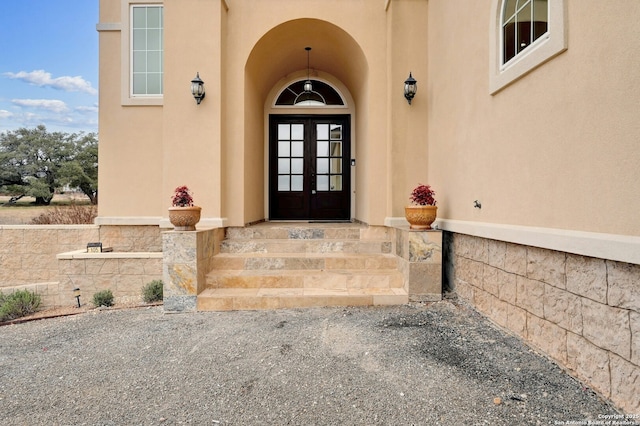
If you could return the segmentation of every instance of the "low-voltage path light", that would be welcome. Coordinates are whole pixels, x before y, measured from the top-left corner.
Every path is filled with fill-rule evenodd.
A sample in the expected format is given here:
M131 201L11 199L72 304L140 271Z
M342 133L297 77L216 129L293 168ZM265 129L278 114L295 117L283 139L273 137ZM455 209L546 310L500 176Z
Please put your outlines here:
M76 299L77 303L77 307L79 308L81 307L80 300L81 292L80 294L80 289L77 287L73 289L74 296Z

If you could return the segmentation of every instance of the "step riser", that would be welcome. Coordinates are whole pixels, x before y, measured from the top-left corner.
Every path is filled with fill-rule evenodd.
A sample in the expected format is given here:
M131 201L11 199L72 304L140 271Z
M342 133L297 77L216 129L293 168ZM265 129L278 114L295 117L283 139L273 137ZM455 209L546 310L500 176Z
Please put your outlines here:
M306 289L313 288L338 289L377 289L403 288L404 284L402 275L398 272L374 274L368 273L332 273L320 271L316 273L269 275L262 274L252 275L229 274L209 275L207 282L207 288L251 288L255 289L278 288Z
M403 304L408 302L408 296L404 295L366 295L332 296L294 295L288 296L265 296L211 297L199 297L197 301L197 310L202 311L258 310L288 309L295 308L323 307L338 306L368 306L391 305Z
M226 240L232 240L236 239L245 240L278 239L303 240L379 240L379 241L392 239L391 233L387 227L371 227L361 226L338 228L306 227L282 227L274 226L272 227L248 227L244 228L232 227L226 229Z
M335 253L370 254L387 254L392 252L392 243L388 241L348 241L304 240L277 241L261 240L250 241L238 240L226 240L221 243L220 250L221 253L308 253Z
M249 240L262 239L280 239L303 240L333 239L352 240L357 240L361 237L360 228L347 228L333 229L311 228L266 228L262 229L244 228L228 228L226 234L226 239L245 239Z
M213 268L217 270L316 270L320 269L325 270L397 270L398 266L398 261L394 258L385 257L353 258L339 257L317 258L295 257L280 257L272 256L268 257L222 256L218 256L213 259Z

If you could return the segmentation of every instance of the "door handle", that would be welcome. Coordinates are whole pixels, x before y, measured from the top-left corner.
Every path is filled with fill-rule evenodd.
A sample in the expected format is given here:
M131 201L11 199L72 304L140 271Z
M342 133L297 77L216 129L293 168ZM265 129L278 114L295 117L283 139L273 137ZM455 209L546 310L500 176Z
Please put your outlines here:
M316 193L316 180L315 173L312 173L311 176L311 193L314 194Z

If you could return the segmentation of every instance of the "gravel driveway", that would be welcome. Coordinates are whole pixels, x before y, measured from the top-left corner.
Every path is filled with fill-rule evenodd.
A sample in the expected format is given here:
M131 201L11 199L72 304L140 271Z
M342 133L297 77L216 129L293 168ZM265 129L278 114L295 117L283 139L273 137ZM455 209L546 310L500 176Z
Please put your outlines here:
M161 307L121 310L92 311L85 314L0 327L0 425L338 425L503 425L582 424L618 413L589 390L517 339L500 331L464 305L445 301L428 305L416 304L392 307L295 309L272 311L181 314L164 314Z

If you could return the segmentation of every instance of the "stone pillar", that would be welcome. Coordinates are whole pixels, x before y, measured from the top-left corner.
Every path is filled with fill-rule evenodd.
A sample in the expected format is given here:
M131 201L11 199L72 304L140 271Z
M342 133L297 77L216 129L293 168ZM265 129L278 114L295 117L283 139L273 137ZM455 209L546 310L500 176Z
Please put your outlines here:
M177 231L164 232L162 236L163 246L163 288L164 308L165 312L195 312L197 308L197 295L206 288L206 276L210 271L213 257L219 248L219 242L224 235L224 229L218 228L214 229L181 232Z
M442 251L443 233L439 230L412 230L407 226L396 228L396 254L399 258L400 269L404 276L405 288L411 301L438 301L442 299Z

